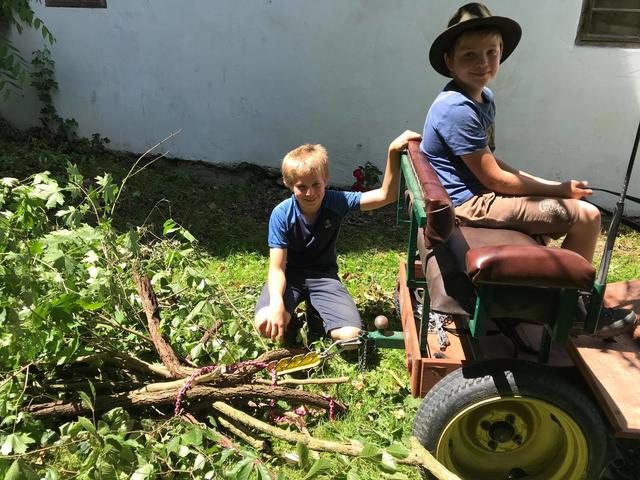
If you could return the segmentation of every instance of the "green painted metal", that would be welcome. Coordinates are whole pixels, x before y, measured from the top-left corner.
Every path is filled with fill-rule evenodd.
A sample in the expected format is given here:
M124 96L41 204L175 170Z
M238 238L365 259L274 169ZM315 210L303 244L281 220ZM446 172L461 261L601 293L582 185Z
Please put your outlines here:
M476 306L473 319L470 320L469 323L471 334L474 337L484 336L486 332L487 323L490 317L489 312L489 306L491 305L493 294L493 286L488 284L480 284L478 287L478 293L476 301Z
M404 177L401 171L399 182L399 186L397 198L396 209L396 223L397 225L409 223L410 219L406 210L404 200L404 194L406 187L406 183ZM406 152L404 155L406 156Z
M578 295L578 290L564 289L560 294L556 311L556 315L552 335L553 341L557 343L566 341L568 339L571 328L574 322L576 311L576 306Z
M407 187L412 195L413 208L417 221L419 227L426 225L427 217L423 196L409 159L408 155L404 154L401 157L401 172Z
M602 284L596 281L591 292L591 298L589 303L589 307L587 311L587 317L584 326L585 332L592 333L596 331L599 317L601 312L604 296L606 288L606 284Z
M367 339L375 342L377 347L386 348L392 348L405 349L403 331L387 331L383 332L375 331L373 332L368 332Z
M401 156L401 186L406 187L410 191L412 198L412 210L408 215L408 219L402 223L409 223L409 231L407 253L407 286L410 288L416 288L426 286L426 281L416 281L415 274L414 265L417 258L417 237L420 227L426 226L427 218L423 196L409 158L405 151ZM404 200L401 197L405 189L403 187L399 194L399 202ZM400 212L398 209L398 219L400 219Z

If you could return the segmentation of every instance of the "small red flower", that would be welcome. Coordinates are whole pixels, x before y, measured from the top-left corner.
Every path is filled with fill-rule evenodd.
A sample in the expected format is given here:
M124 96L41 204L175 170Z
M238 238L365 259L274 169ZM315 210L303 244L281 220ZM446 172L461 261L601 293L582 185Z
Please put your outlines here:
M358 181L354 183L351 188L352 191L357 191L362 192L366 191L364 184Z
M363 182L365 178L364 172L363 171L361 167L359 167L353 171L353 175L356 179L359 182Z

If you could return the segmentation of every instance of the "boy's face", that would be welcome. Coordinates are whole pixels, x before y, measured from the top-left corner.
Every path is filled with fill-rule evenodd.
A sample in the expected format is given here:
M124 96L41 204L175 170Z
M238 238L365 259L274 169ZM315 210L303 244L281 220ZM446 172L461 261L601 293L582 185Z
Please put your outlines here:
M320 208L325 194L326 180L320 172L315 171L308 174L298 177L290 188L293 192L304 214L315 214Z
M502 51L502 42L500 34L482 31L472 31L461 34L456 41L452 54L445 54L445 61L454 79L466 90L474 96L479 96L483 88L488 85L498 73Z

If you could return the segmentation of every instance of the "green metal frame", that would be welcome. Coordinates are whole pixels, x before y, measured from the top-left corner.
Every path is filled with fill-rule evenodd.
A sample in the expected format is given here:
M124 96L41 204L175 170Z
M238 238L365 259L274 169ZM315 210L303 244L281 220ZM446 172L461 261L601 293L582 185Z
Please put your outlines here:
M423 306L423 313L421 321L418 327L420 345L425 344L423 336L427 334L423 327L428 312L429 299L425 281L415 279L415 262L418 257L417 250L417 237L419 230L427 224L427 217L424 200L417 180L406 151L401 154L400 167L401 167L396 214L397 224L409 224L409 230L406 267L407 277L407 287L414 289L424 287ZM387 348L404 348L404 341L403 332L368 332L367 339L375 342L376 346ZM412 196L412 207L411 212L407 212L404 197L405 190L409 190Z

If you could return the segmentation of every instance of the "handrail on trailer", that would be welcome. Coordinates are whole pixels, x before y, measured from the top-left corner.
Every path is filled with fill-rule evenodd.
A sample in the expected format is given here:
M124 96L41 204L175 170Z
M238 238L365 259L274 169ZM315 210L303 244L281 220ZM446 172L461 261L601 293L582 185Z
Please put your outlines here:
M417 257L417 234L419 228L426 226L427 222L426 204L414 170L406 150L401 155L400 187L398 191L397 216L397 224L410 223L407 253L407 286L414 288L426 286L426 282L416 280L414 264ZM404 199L405 189L409 191L411 196L412 208L411 213L408 213L406 207Z

